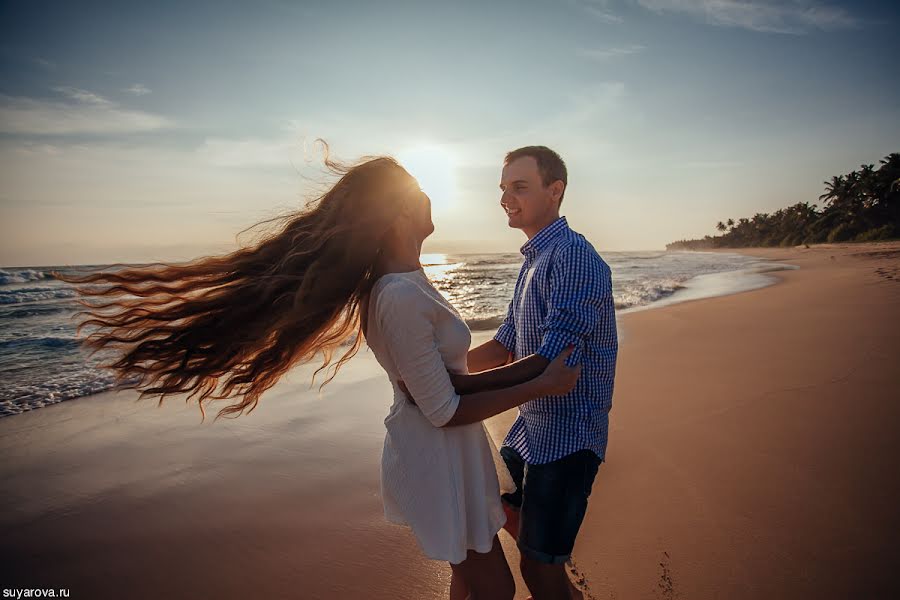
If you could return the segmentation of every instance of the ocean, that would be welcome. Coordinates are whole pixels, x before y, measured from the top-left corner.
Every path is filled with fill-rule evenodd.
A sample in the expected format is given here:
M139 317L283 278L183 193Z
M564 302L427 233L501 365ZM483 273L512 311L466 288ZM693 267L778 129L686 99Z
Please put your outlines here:
M112 389L115 377L97 365L109 361L109 354L98 353L91 357L82 349L76 336L77 321L71 318L81 308L74 300L76 293L72 286L51 278L49 271L69 272L74 267L3 267L0 272L0 418ZM766 262L743 255L723 253L645 251L641 252L600 252L612 269L614 298L618 314L699 298L732 293L765 286L775 281L768 273L793 267L785 264ZM520 253L504 254L424 254L420 259L433 283L457 308L473 331L496 329L504 318L522 262Z

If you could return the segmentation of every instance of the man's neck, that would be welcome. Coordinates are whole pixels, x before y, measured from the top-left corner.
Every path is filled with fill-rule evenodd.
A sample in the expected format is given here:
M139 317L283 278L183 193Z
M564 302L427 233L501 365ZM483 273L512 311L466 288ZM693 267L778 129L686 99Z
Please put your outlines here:
M560 218L560 214L556 213L536 224L521 228L526 235L529 241L530 240L537 235L537 234Z

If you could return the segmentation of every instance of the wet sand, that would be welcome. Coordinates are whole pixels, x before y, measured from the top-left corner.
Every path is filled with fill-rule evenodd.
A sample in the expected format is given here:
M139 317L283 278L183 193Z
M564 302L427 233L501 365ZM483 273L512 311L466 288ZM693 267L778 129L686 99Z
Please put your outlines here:
M778 285L729 296L699 300L624 315L607 462L601 467L574 560L595 598L882 598L900 590L892 575L900 560L893 538L900 525L900 434L900 371L897 367L900 296L900 243L744 251L749 254L796 265L801 269L775 273ZM169 398L162 408L129 392L100 394L0 419L2 510L0 514L0 587L69 588L72 598L445 598L450 569L422 558L409 532L384 522L378 492L378 467L390 387L371 354L362 351L321 394L308 390L310 367L300 367L266 395L253 414L201 424L198 407ZM513 415L507 413L488 423L499 441ZM505 533L500 535L512 564L519 558ZM518 598L527 596L520 579Z

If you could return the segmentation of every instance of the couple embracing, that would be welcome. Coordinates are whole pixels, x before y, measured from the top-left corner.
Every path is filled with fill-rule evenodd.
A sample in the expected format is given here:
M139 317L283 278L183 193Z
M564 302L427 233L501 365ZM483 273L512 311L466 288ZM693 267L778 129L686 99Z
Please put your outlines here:
M510 151L502 165L500 204L511 228L520 229L528 239L521 249L524 259L506 317L493 339L472 349L470 331L459 314L430 283L419 261L423 241L434 231L429 199L414 178L394 159L377 155L348 166L327 158L324 163L341 178L304 209L284 216L282 227L253 246L184 263L125 267L78 276L53 273L71 284L96 284L78 289L79 294L103 301L86 312L93 330L83 345L121 351L109 368L143 395L197 394L202 413L204 401L239 397L216 416L244 414L294 365L320 357L336 371L359 350L364 337L393 384L394 401L387 418L382 467L382 490L386 518L409 526L426 556L452 565L451 598L476 600L513 598L514 580L496 534L504 527L517 540L522 576L535 600L581 598L565 571L606 446L618 346L610 269L584 237L571 229L559 211L567 186L567 168L558 154L540 145ZM517 406L520 412L497 453L482 421Z
M511 228L520 229L528 239L521 248L524 259L505 319L493 339L472 349L469 328L454 308L431 284L419 262L422 243L433 230L429 199L402 168L389 160L357 166L379 172L396 186L397 215L380 245L373 286L361 303L362 328L367 342L394 385L394 402L385 421L387 430L382 461L382 490L386 519L410 526L426 557L451 563L451 600L513 598L516 586L496 533L503 527L518 541L521 574L535 600L559 600L583 597L566 575L565 564L570 557L599 465L604 460L618 346L610 269L587 240L571 229L559 210L568 184L566 166L558 154L543 146L529 146L507 153L502 170L500 204ZM500 448L501 463L482 421L517 406L519 413Z

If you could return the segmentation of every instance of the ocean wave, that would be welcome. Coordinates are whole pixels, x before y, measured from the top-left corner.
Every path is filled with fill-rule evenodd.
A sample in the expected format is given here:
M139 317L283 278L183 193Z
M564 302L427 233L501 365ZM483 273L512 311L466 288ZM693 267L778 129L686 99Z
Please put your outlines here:
M647 305L672 295L677 291L685 288L682 281L668 279L670 280L661 280L629 283L626 288L614 294L615 309L624 309Z
M647 255L628 253L608 253L608 261L612 263L624 260L653 260L666 257L668 253L661 253L647 256Z
M19 351L29 348L41 348L39 349L53 348L74 349L80 345L80 340L76 338L45 336L47 337L23 337L0 341L0 350L4 351L15 350Z
M0 290L0 304L14 304L56 299L65 298L72 298L77 296L77 290L57 287L37 287L33 288L24 288L13 290Z
M9 268L0 271L0 288L0 331L7 340L0 342L0 371L4 376L4 384L0 388L0 417L113 388L113 378L107 369L101 369L96 359L105 358L101 351L90 357L82 356L69 313L78 309L76 289L47 277L53 267ZM794 267L736 256L649 252L606 253L605 257L613 271L615 309L639 309L680 300L702 287L701 296L733 289L737 280L767 278L761 274ZM522 258L520 254L487 255L474 253L469 255L447 255L447 264L427 264L426 269L434 284L457 308L472 331L495 331L502 323L513 292ZM696 279L704 273L717 273L717 278ZM721 271L739 272L732 275L722 274Z
M421 267L428 268L444 270L450 270L459 268L465 265L465 263L461 262L434 263L430 262L423 262Z
M467 263L467 267L478 268L505 269L520 268L523 262L522 258L517 259L511 259L502 262L476 261L471 263Z
M791 270L795 270L800 268L794 265L774 263L758 263L741 270L743 272L761 274L780 271Z
M24 283L49 279L52 278L48 272L30 269L12 270L12 271L0 269L0 285L5 285L19 283Z
M491 316L493 317L475 318L467 318L466 322L470 330L477 331L495 330L503 323L505 316Z
M58 304L54 305L45 305L38 304L27 306L23 308L0 309L0 319L12 319L25 318L37 316L43 316L51 314L55 314L69 311L71 307L63 306Z
M65 401L92 395L117 388L114 375L107 370L88 367L84 367L75 371L31 383L22 382L0 389L0 417L5 417ZM117 387L124 388L136 382L136 378L129 378L120 383Z

